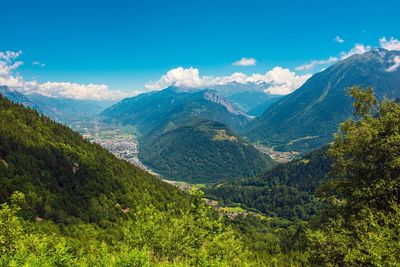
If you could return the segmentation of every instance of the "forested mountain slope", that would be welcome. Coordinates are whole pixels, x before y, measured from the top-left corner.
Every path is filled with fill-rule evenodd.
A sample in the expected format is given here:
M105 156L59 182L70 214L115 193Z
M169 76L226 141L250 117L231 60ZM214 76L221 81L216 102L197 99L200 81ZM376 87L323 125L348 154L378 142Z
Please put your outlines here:
M116 220L125 210L133 209L141 204L148 195L154 205L160 208L166 207L168 203L174 202L181 206L188 206L187 195L144 171L132 166L128 162L117 159L107 151L99 146L86 141L77 133L62 125L57 123L33 110L11 102L0 95L0 202L5 202L14 191L20 191L26 194L30 208L30 216L51 219L57 221L81 220L87 222L105 223Z
M327 149L323 148L306 155L303 159L298 159L288 163L280 164L268 171L253 178L241 179L216 184L210 187L206 188L205 192L208 197L216 199L227 205L233 205L237 204L242 205L247 208L255 209L270 216L277 216L289 219L304 219L308 218L316 211L317 207L315 200L315 194L318 187L326 178L331 166L331 161L327 155Z
M357 54L340 61L321 72L314 75L297 90L273 104L265 111L263 115L251 122L244 132L251 140L260 142L268 146L273 146L278 150L310 151L326 144L332 140L332 133L336 131L339 124L352 116L352 99L346 92L349 87L356 85L374 88L377 97L380 101L385 97L395 99L400 96L400 68L395 68L394 59L400 55L400 51L390 51L383 49L374 49L362 54Z
M260 152L252 145L238 136L221 123L211 121L199 120L193 120L193 121L151 137L142 143L140 157L141 161L155 171L170 179L175 180L185 181L193 183L212 183L221 180L228 180L240 177L247 177L252 176L274 165L273 160L268 156Z
M132 125L138 129L140 142L139 157L143 163L167 179L201 183L207 183L239 177L248 177L271 167L274 163L270 157L256 150L253 145L238 137L235 130L241 130L251 119L216 91L210 90L195 90L170 87L158 92L154 92L123 100L115 105L104 111L101 115L104 122L115 124Z

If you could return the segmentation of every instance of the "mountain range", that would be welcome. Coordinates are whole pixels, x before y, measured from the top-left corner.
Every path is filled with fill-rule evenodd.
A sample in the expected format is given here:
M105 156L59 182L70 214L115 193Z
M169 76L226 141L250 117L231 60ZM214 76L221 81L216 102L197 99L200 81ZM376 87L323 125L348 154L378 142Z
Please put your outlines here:
M270 157L258 151L251 143L259 143L267 147L272 147L277 151L293 151L308 152L325 145L330 142L339 124L352 116L352 100L345 91L353 85L372 86L379 100L385 98L400 98L400 70L395 64L395 58L400 57L400 52L381 49L374 49L362 54L356 54L340 61L313 76L298 89L286 96L278 96L265 93L266 83L232 83L216 86L211 89L201 89L170 87L163 90L146 93L131 98L127 98L103 110L110 102L59 99L38 95L24 95L17 91L4 86L0 86L0 93L17 103L21 103L66 124L97 116L104 123L115 125L129 125L135 127L140 140L139 157L145 164L166 178L197 183L205 182L210 183L242 177L253 176L272 167L274 163Z
M98 114L106 108L112 105L115 102L109 101L85 100L81 100L62 98L55 98L37 94L31 94L25 95L18 91L5 86L0 86L0 94L17 103L20 103L27 107L33 108L42 114L48 116L54 120L67 124L88 119Z
M272 146L279 150L310 151L330 142L332 138L332 134L337 128L339 124L352 116L352 99L347 95L346 90L353 85L358 85L366 87L372 86L379 100L385 97L397 99L400 95L400 68L395 68L394 59L400 55L400 51L390 51L383 49L374 49L362 54L357 54L340 61L328 68L314 75L299 88L270 106L260 117L253 120L242 133L254 142L259 142L267 146Z
M105 110L101 114L105 122L112 123L134 125L137 127L140 134L145 136L161 130L168 125L169 128L176 124L178 125L189 121L193 118L200 118L220 122L225 124L233 130L242 130L249 122L251 118L216 91L212 90L193 90L174 87L169 87L163 90L144 94L131 98L125 99Z
M102 118L104 123L131 125L136 126L140 139L139 157L145 164L166 178L194 182L211 182L243 176L248 177L273 165L272 158L258 151L249 143L237 135L237 131L243 130L252 119L219 93L213 90L192 90L170 87L161 91L144 94L129 99L125 99L101 113Z

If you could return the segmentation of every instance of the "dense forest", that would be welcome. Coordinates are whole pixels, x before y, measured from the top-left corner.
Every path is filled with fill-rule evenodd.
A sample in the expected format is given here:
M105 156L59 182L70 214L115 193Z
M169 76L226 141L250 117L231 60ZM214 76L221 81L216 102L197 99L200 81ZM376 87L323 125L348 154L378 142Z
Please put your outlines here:
M315 195L317 189L321 183L327 176L332 162L327 154L327 148L322 148L309 154L302 158L294 160L288 163L280 164L270 170L259 175L253 178L239 179L216 184L205 189L206 197L217 200L225 205L239 205L247 209L254 209L269 216L277 216L288 219L309 219L316 211L318 204Z
M124 209L132 209L141 204L144 195L149 194L155 206L166 209L166 203L173 201L179 206L189 206L186 195L173 187L162 182L158 179L144 171L133 167L127 162L117 159L107 151L99 146L84 140L79 134L74 132L67 127L52 121L47 117L39 115L36 111L12 103L1 97L0 107L0 201L5 202L14 191L19 191L24 193L30 206L30 216L53 220L57 222L66 222L77 219L87 222L104 223L115 220Z
M2 204L0 210L0 266L69 266L73 265L86 266L146 266L155 264L198 265L215 265L230 262L246 261L248 257L247 253L237 233L202 202L200 192L195 191L190 195L131 165L123 160L119 160L100 146L87 142L78 134L31 109L15 104L0 96L0 195Z
M252 145L241 138L222 123L206 120L196 119L192 119L192 122L184 124L179 127L151 137L143 142L141 148L140 158L142 162L153 170L172 180L186 181L194 184L199 183L212 183L223 179L231 179L239 177L250 177L276 164L270 157L260 152Z
M7 266L277 266L396 266L400 260L400 244L398 240L400 233L400 104L386 99L379 104L371 90L354 87L349 91L354 98L354 118L342 123L333 143L326 148L311 154L304 158L278 167L252 180L249 187L241 179L225 185L245 186L248 195L254 186L254 193L265 194L265 189L271 190L270 199L276 198L275 207L252 196L245 205L259 210L265 209L264 215L242 215L232 218L220 215L203 201L203 193L195 189L188 194L177 190L119 160L97 146L84 141L79 135L35 112L0 98L1 126L1 180L2 204L0 210L0 265ZM274 187L282 187L284 192L294 192L294 201ZM237 193L233 191L226 204L237 202ZM123 171L117 172L115 165L121 165ZM304 216L296 211L304 207ZM206 193L216 193L217 187ZM87 185L94 186L94 194ZM309 194L302 199L302 191ZM17 137L11 140L12 133ZM321 177L317 171L319 165Z
M258 176L251 183L258 186L247 188L242 180L235 181L241 189L237 191L231 187L231 183L221 184L221 192L217 186L209 189L208 193L218 194L219 198L228 202L247 201L247 205L264 209L266 214L278 213L283 210L289 213L288 220L273 217L266 220L259 220L250 216L246 218L240 217L234 220L233 224L244 236L244 241L253 253L268 266L291 266L295 265L330 266L396 266L400 260L400 244L398 240L400 233L400 201L399 197L400 185L400 105L398 101L385 99L379 104L371 88L352 87L348 93L355 98L353 105L355 118L342 123L333 143L325 149L310 154L304 159L286 165L297 175L284 172L283 176L278 179L273 177L280 171L280 166L266 173L272 179L267 181ZM310 191L306 202L294 201L293 211L285 200L290 196L275 194L280 187L295 186L294 200L304 181L305 192L309 186ZM320 164L322 178L312 177L313 171L302 173L303 166ZM283 209L261 201L264 195L274 196L284 204ZM295 212L295 206L303 207L305 211L313 211L301 220ZM316 199L318 204L312 209L307 209ZM307 178L315 181L307 183ZM271 190L270 194L263 189Z

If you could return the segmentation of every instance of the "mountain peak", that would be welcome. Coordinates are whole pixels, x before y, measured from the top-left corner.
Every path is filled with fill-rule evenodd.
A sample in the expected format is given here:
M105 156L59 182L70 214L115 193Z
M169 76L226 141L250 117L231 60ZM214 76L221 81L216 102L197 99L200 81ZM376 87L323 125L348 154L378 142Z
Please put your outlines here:
M376 70L384 71L388 68L393 65L393 60L396 56L400 56L400 51L389 50L382 48L374 48L362 54L357 54L350 57L339 62L334 65L343 65L347 66L350 64L363 64L371 68L376 68Z
M278 149L308 151L319 147L331 141L332 133L336 131L339 124L352 116L352 98L347 95L346 90L350 87L356 85L375 88L376 97L380 100L385 97L392 98L398 98L400 94L400 68L395 61L396 57L400 55L400 51L391 51L384 49L373 49L362 54L354 55L338 62L325 70L314 75L297 90L270 106L261 117L253 121L246 130L247 136L254 141L259 141L265 145L274 146Z

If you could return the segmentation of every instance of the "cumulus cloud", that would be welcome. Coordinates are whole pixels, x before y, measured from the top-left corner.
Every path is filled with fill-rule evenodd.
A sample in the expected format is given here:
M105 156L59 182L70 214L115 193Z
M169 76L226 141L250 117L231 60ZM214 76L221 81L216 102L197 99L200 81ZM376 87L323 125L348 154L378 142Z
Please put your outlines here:
M356 44L350 51L346 52L342 52L341 55L341 59L345 59L353 55L358 54L362 54L370 50L372 48L369 45L365 46L362 44Z
M385 70L388 72L392 72L396 70L400 67L400 56L396 56L390 61L394 64Z
M116 90L110 90L107 85L101 84L82 84L67 82L50 82L42 83L32 82L28 82L19 90L26 94L30 94L34 93L44 95L49 97L62 98L67 98L80 100L84 99L99 100L115 100L130 96L135 93L129 93Z
M15 51L10 51L0 52L0 60L3 60L7 62L8 63L10 63L17 58L22 54L22 51L21 50L14 52Z
M161 77L158 81L147 83L145 87L150 90L160 90L170 86L193 88L199 88L212 87L218 85L223 85L235 82L243 84L248 83L265 83L266 87L265 91L272 94L277 94L284 95L292 92L303 84L311 76L310 74L302 75L298 75L288 69L280 67L276 67L264 74L255 74L247 75L243 73L234 73L228 76L220 76L216 77L206 76L200 76L198 69L191 67L186 69L181 67L179 67L169 71Z
M0 52L0 85L15 85L20 83L21 77L17 75L13 76L13 72L24 63L21 61L17 61L18 56L20 56L22 52L20 51L15 52L11 51L6 51L4 52Z
M252 66L256 65L257 62L255 58L250 58L242 57L240 60L236 61L233 63L232 64L232 65L237 66Z
M344 43L344 41L340 36L336 36L334 39L334 41L341 44L342 43Z
M313 60L308 63L305 64L297 67L296 66L295 70L302 71L306 70L310 70L319 65L324 65L336 62L339 59L336 57L329 57L328 59L324 60Z
M271 85L266 91L271 94L281 95L285 95L291 93L302 85L305 81L311 77L311 74L301 75L296 75L296 73L284 68L278 67L274 67L271 71L267 72L265 76Z
M4 85L26 94L31 94L35 93L51 97L58 97L76 99L107 100L115 100L130 96L136 95L140 91L136 91L128 93L118 90L110 90L107 85L101 84L82 84L67 82L52 82L40 83L34 80L27 81L18 73L15 71L24 63L21 61L17 61L17 59L22 53L22 51L12 52L14 51L7 51L5 52L0 52L0 85Z
M379 41L380 47L389 50L395 50L399 51L400 49L400 40L398 40L392 37L388 40L384 37L382 37Z
M157 90L165 88L169 86L186 87L200 87L204 86L205 81L199 76L199 70L191 67L186 69L181 67L170 70L165 74L156 82L150 82L145 85L146 88L152 90Z

